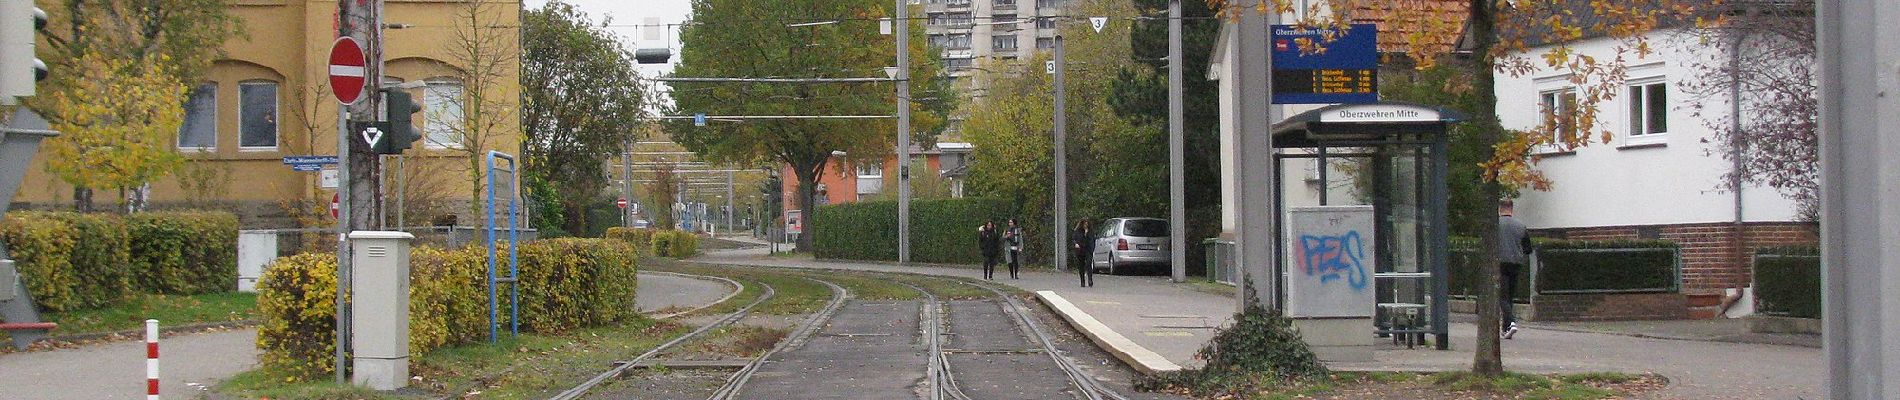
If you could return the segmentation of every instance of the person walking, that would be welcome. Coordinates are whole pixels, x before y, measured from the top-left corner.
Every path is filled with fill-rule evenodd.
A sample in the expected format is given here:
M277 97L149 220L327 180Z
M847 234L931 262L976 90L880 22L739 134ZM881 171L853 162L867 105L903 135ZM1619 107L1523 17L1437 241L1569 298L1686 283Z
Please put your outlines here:
M983 257L983 277L987 280L992 280L994 271L1000 251L1002 242L1000 234L997 230L993 221L988 221L978 228L979 236L979 247Z
M1008 226L1004 234L1004 239L1008 246L1008 266L1011 279L1019 279L1018 275L1022 260L1023 234L1022 228L1018 226L1015 219L1012 218L1007 220Z
M1084 219L1077 222L1075 228L1070 237L1071 245L1075 260L1073 264L1078 272L1081 287L1093 287L1093 276L1092 255L1094 244L1094 236L1088 219Z
M1512 298L1517 286L1517 281L1528 262L1528 256L1532 253L1533 247L1526 226L1514 217L1514 203L1509 200L1499 202L1497 256L1499 261L1500 303L1502 320L1501 335L1503 339L1512 339L1519 330L1514 313Z

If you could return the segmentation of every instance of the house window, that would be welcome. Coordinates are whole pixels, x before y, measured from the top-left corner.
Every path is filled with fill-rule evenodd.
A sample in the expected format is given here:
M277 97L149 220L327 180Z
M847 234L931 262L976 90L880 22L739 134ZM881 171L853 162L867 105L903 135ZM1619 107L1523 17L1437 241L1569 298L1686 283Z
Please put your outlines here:
M245 149L274 149L278 144L278 83L269 81L249 81L240 83L240 132L239 145Z
M945 69L952 70L958 70L973 68L973 59L969 58L946 58L943 65Z
M945 35L937 34L932 34L928 36L928 40L931 45L940 48L947 48L948 43Z
M1016 4L1016 0L994 0L992 3L993 7L999 8L1008 7L1014 7Z
M946 21L943 13L929 13L927 16L927 26L940 26L945 25Z
M1036 25L1038 29L1056 29L1057 25L1054 17L1038 17L1036 21Z
M1017 21L1017 14L997 14L992 17L991 20L993 23L1000 24L1013 23Z
M1013 35L1006 36L992 36L992 49L996 51L1011 51L1017 49L1017 37Z
M1038 8L1056 8L1061 6L1064 1L1060 0L1037 0L1036 3Z
M947 6L952 7L970 7L971 1L969 0L947 0L946 2Z
M1629 111L1630 133L1631 137L1638 136L1662 134L1668 132L1668 109L1666 84L1659 82L1633 85L1629 86Z
M883 167L880 162L879 164L871 164L861 165L856 168L857 180L857 194L862 195L878 193L882 191L883 173Z
M1054 38L1036 38L1036 49L1054 49Z
M967 34L952 34L948 36L947 43L944 47L948 49L969 49L971 46L971 35L966 33Z
M423 92L424 110L424 127L426 146L433 148L457 148L462 145L464 128L464 92L461 82L453 80L429 80Z
M193 89L187 97L184 120L180 127L177 144L178 148L208 150L216 147L216 128L217 122L216 101L217 83L207 82Z
M958 13L949 13L945 15L945 24L955 27L960 27L972 25L972 18L970 13L966 12L960 12ZM953 3L952 6L956 6Z
M1547 150L1558 151L1567 150L1576 137L1577 133L1576 108L1577 104L1577 95L1575 89L1566 88L1558 90L1541 92L1539 98L1539 105L1545 121L1545 126L1555 128L1556 142L1553 146L1548 146Z

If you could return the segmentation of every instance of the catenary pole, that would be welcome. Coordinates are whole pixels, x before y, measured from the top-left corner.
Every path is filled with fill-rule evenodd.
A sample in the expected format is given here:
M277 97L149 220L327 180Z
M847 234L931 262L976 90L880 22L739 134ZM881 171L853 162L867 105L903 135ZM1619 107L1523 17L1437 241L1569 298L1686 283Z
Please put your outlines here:
M896 147L898 180L898 247L899 263L910 263L910 187L909 183L910 159L910 74L909 39L908 0L895 0L895 25L897 69L893 77L896 81L897 131Z
M1054 263L1058 270L1067 271L1066 254L1066 236L1068 220L1068 191L1066 165L1066 144L1065 53L1064 39L1059 33L1054 39L1054 74L1053 137L1053 176L1055 187L1053 210L1054 225L1052 232L1054 239L1051 247L1054 251Z
M1170 0L1169 5L1168 93L1169 157L1169 190L1170 258L1173 282L1184 282L1186 278L1187 233L1186 228L1184 158L1184 129L1183 70L1184 66L1183 53L1182 0Z
M1900 84L1900 42L1891 39L1900 36L1900 4L1891 0L1838 0L1816 2L1820 81L1820 128L1823 345L1828 371L1828 398L1840 400L1892 399L1900 395L1900 334L1892 329L1900 324L1900 253L1894 246L1900 237L1900 181L1900 139Z

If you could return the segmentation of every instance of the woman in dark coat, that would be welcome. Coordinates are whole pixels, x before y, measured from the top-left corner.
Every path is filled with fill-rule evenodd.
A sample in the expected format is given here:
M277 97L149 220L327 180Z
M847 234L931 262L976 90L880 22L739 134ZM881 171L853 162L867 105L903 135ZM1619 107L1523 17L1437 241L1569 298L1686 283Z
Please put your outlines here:
M978 228L979 234L979 245L983 258L983 271L984 279L991 280L1002 248L1002 242L1001 233L995 228L995 224L991 220Z
M1072 232L1070 238L1075 261L1072 265L1077 269L1082 287L1093 287L1093 277L1092 254L1095 243L1091 225L1087 219L1077 221L1075 228Z

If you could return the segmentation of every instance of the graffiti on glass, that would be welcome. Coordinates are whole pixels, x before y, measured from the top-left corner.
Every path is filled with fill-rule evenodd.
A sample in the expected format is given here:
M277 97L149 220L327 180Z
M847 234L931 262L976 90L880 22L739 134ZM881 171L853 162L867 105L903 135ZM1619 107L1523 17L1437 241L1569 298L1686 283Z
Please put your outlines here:
M1318 276L1322 284L1343 280L1354 290L1362 290L1371 282L1362 261L1365 257L1364 241L1357 230L1334 236L1322 235L1301 235L1296 256L1300 268L1309 276Z

